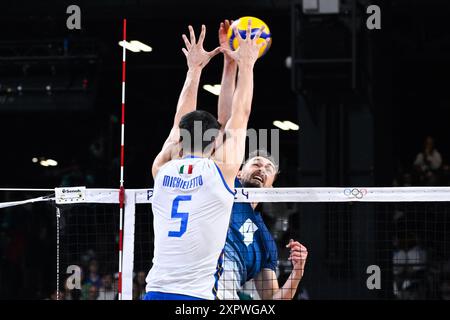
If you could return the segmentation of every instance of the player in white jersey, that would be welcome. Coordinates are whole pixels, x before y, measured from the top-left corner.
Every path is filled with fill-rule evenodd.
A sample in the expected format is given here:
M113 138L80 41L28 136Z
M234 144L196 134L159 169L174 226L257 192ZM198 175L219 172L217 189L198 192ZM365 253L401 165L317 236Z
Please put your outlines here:
M206 31L204 25L197 43L192 27L190 27L190 41L183 35L186 47L182 49L186 56L189 69L185 83L179 99L172 130L161 151L155 159L152 168L152 173L155 181L152 205L154 217L155 247L152 267L147 277L145 300L215 299L218 279L221 273L221 261L234 197L231 188L244 156L247 123L250 115L253 92L253 68L258 56L259 50L265 43L256 43L264 28L259 30L254 39L250 39L251 29L251 21L249 21L245 40L234 30L239 42L239 48L235 52L221 47L207 53L202 47ZM196 100L201 70L219 50L237 62L239 70L238 79L232 102L231 115L224 128L227 137L221 144L218 139L220 124L211 114L205 111L196 111Z

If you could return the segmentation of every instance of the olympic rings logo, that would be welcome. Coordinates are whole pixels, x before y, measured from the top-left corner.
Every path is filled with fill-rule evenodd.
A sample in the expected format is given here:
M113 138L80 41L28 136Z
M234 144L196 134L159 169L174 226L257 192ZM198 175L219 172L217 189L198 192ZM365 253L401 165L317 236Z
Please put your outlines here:
M356 188L350 189L348 188L344 190L344 195L348 197L355 197L353 198L361 199L368 193L367 189L360 189Z

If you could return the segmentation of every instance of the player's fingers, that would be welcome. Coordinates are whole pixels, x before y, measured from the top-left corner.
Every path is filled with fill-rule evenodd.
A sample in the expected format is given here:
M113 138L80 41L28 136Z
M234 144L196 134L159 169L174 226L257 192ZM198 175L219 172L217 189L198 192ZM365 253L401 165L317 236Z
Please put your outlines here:
M192 26L190 24L188 27L190 34L190 41L193 46L196 42L196 39L194 31Z
M292 256L294 257L301 260L306 260L308 256L307 253L297 253L294 255Z
M182 37L184 41L185 45L187 49L190 49L191 45L191 44L185 34L183 34Z
M296 246L302 246L300 242L292 240L289 242L289 246L291 247Z
M307 256L308 255L308 251L300 249L301 250L295 250L290 252L291 254L296 253L294 254L299 254L303 256Z
M266 45L267 43L267 42L264 38L263 41L262 41L258 44L257 45L259 49Z
M299 243L297 242L293 243L292 243L291 247L290 245L291 250L306 251L307 251L306 247L305 247Z
M294 256L299 257L303 256L307 253L303 253L298 251L293 251L295 252L291 252L290 255L290 256Z
M286 245L286 249L287 248L291 247L292 243L296 242L292 239L290 239L288 244Z
M234 51L231 50L226 48L220 48L219 51L226 55L230 58L235 59L235 58L234 54L235 55Z
M241 35L238 31L236 25L235 27L234 25L233 30L235 37L239 40L237 41L241 41L243 39Z
M288 259L289 261L296 262L300 262L306 260L302 257L298 257L294 256L291 257L291 255Z
M209 52L208 51L208 56L212 58L213 57L219 53L220 51L221 53L221 47L218 47L213 50Z
M246 40L248 40L249 41L251 37L251 28L252 20L250 19L248 19L248 21L246 33Z
M203 40L204 42L206 32L206 28L205 25L202 25L201 29L201 33L200 34L198 43L201 45L203 45Z
M289 256L288 260L294 261L297 262L306 261L307 257L308 256L298 255L292 255L290 256Z
M184 48L182 48L182 50L186 57L188 56L188 51Z
M254 38L254 42L255 41L260 37L263 32L265 28L264 24L261 28L259 28Z

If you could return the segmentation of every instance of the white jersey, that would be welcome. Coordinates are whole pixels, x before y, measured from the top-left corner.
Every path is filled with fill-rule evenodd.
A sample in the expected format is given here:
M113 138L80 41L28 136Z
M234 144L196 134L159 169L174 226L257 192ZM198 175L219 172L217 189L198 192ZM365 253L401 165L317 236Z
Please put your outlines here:
M233 193L227 185L219 169L213 160L206 158L191 157L183 159L172 160L160 168L155 180L152 203L154 236L154 252L153 265L146 279L146 292L152 291L186 295L206 299L214 299L222 266L222 252L225 244L234 198Z

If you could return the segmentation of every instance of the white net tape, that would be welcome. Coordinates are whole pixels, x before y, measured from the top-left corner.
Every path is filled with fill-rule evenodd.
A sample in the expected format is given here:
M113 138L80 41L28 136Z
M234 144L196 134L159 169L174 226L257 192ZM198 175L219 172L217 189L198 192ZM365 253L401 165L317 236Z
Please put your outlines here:
M359 187L337 188L325 188L318 187L314 188L237 188L234 190L235 194L235 202L245 202L249 203L256 202L445 202L450 201L450 187ZM22 205L35 202L54 201L58 204L79 203L119 203L119 189L87 189L84 187L75 187L73 188L54 188L55 192L60 194L62 190L83 188L83 196L80 196L80 200L65 201L59 197L47 196L19 201L5 202L0 202L0 209L13 206ZM128 189L126 195L135 197L135 204L148 204L152 202L153 189ZM27 191L31 189L1 189L0 191ZM53 189L37 189L47 191Z
M391 188L239 188L235 189L235 202L245 202L249 203L254 202L429 202L435 202L450 201L450 187L436 187L432 188L422 187L393 187ZM96 189L86 189L86 198L84 202L107 203L118 203L118 190ZM128 189L128 194L135 193L136 204L144 204L152 202L153 189Z

